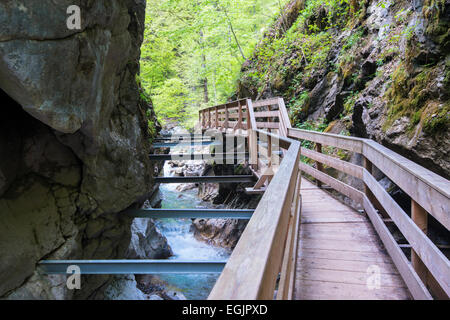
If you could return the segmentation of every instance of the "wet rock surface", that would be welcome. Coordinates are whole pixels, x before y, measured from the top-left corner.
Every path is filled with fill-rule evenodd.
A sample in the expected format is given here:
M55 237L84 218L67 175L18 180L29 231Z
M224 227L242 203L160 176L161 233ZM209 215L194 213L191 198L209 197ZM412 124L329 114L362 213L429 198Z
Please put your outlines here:
M166 238L162 235L152 219L135 218L131 226L131 241L126 256L130 259L165 259L172 256L173 252L168 243Z
M130 242L132 221L121 212L129 207L141 206L151 189L153 168L148 159L150 148L147 124L149 117L154 117L153 108L140 98L136 75L139 69L140 44L143 38L145 1L135 0L80 1L83 14L82 30L70 31L65 27L66 9L72 2L63 0L46 1L1 1L0 7L0 53L0 93L4 116L0 117L0 245L0 297L62 299L95 297L111 278L107 276L93 276L84 278L82 289L74 294L65 290L65 282L36 274L36 263L42 259L109 259L124 258Z
M215 246L233 249L237 244L248 222L247 220L227 219L194 219L192 223L192 229L196 238ZM254 209L258 204L260 197L247 195L245 193L245 187L250 186L249 184L221 184L206 184L199 188L199 193L203 200L212 202L217 208L230 209L248 209L246 208ZM241 174L245 175L252 174L248 168L241 165L223 165L213 164L205 168L205 173L209 174L224 175L237 175Z
M329 4L313 5L299 15L297 22L288 24L289 32L284 26L281 18L275 22L255 51L255 55L243 64L236 97L249 97L256 99L282 96L291 112L292 123L303 128L306 121L318 122L326 128L340 122L343 126L342 130L332 132L373 139L400 154L446 178L450 177L449 149L450 129L450 60L449 51L450 7L449 1L378 1L353 2L357 15L352 15L352 9L348 10L343 20L331 18L336 25L327 25L326 21L337 7ZM270 53L272 43L276 43L275 34L279 38L284 37L291 47L278 54ZM295 7L298 13L308 3L304 1L291 0L285 10ZM252 74L265 74L258 82ZM302 15L309 16L305 21L300 20ZM339 8L345 10L346 4L342 3ZM325 36L326 42L316 41ZM298 31L298 38L293 36ZM258 52L264 53L259 57Z

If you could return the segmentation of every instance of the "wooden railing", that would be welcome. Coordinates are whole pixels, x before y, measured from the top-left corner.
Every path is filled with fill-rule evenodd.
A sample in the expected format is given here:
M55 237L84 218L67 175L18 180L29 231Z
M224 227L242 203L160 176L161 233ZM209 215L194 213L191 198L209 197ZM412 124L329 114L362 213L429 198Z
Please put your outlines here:
M302 155L313 160L318 164L325 165L362 180L364 184L364 193L328 175L321 166L312 167L305 163L300 162L300 169L305 173L324 183L358 203L363 207L414 298L419 299L431 299L430 290L434 297L448 299L450 292L450 264L448 259L430 239L427 235L427 215L430 214L449 231L450 225L450 185L449 181L420 166L371 140L290 128L287 137L310 141L316 143L316 151L302 148ZM411 197L411 217L402 209L377 181L372 174L373 166L375 166L400 188ZM319 152L323 146L330 146L361 154L363 158L363 166L352 164ZM385 221L394 223L411 246L411 264L387 228Z
M412 295L416 299L448 298L450 293L450 262L427 235L427 217L430 213L448 232L450 227L450 182L371 140L291 128L282 98L276 98L256 102L246 99L200 111L200 120L203 129L214 128L225 131L241 130L248 138L251 166L259 179L254 188L266 188L262 199L211 294L209 299L272 299L278 274L281 270L277 298L291 298L293 290L293 270L295 266L294 258L297 244L299 210L300 170L316 179L319 185L323 183L361 205L369 218ZM411 217L396 203L372 175L374 165L411 197ZM323 146L328 146L361 154L363 158L362 167L323 153ZM327 174L324 165L361 180L364 184L363 192ZM411 264L387 227L386 223L394 223L411 247ZM285 152L277 159L282 162L278 170L273 170L274 143ZM315 143L315 150L304 148L291 139L305 140ZM314 161L315 167L299 161L300 154ZM267 143L267 148L261 147L261 142Z
M225 131L228 129L232 129L234 133L239 130L246 130L251 128L251 124L249 120L249 110L248 106L252 103L250 99L242 99L225 104L207 108L199 111L199 119L202 129L216 129Z
M203 129L215 128L222 131L233 130L245 130L244 134L248 137L248 143L251 163L256 173L260 177L259 184L268 186L239 241L211 293L208 299L219 299L223 300L238 299L274 299L288 299L292 298L294 286L294 273L295 269L300 206L300 188L301 178L299 169L300 151L300 143L282 136L257 129L262 128L284 131L286 136L288 127L282 117L288 116L280 113L277 100L256 103L256 112L251 101L247 99L220 106L206 109L200 111L200 121ZM272 169L272 157L278 148L285 151L275 175L266 176L268 171ZM266 122L256 121L257 117L271 120ZM262 125L262 123L273 123L270 125ZM232 117L238 121L231 122ZM266 148L262 147L261 144L266 144ZM209 119L218 119L213 121Z

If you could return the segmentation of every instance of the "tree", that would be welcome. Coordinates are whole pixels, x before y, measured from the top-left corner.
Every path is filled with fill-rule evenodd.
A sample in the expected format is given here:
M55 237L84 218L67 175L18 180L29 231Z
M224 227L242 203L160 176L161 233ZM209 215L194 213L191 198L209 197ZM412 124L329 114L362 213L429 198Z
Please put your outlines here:
M185 121L196 116L197 110L210 104L219 104L225 102L235 90L236 81L239 76L241 66L251 52L262 35L264 27L272 23L279 11L280 2L277 0L147 0L145 40L142 47L141 70L140 79L145 90L152 98L157 113L160 118L174 118L180 121Z

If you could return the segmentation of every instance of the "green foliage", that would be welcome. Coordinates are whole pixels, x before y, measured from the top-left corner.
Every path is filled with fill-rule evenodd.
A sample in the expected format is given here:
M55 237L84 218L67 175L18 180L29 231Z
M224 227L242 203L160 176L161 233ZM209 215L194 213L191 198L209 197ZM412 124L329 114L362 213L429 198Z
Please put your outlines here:
M450 103L447 103L443 106L437 107L435 111L428 113L432 113L429 117L424 117L424 121L423 128L425 132L431 135L436 135L437 133L447 131L450 126Z
M309 95L307 91L303 91L298 97L294 97L288 104L290 112L290 116L291 120L293 123L297 123L303 114L306 113L307 109L307 104L309 100Z
M159 119L172 119L183 120L187 115L187 101L188 91L184 84L180 79L176 78L171 78L166 81L162 87L156 88L154 92L153 101L156 107L155 110L157 115Z
M275 17L280 8L287 0L263 0L259 1L251 0L147 0L145 36L141 56L141 71L140 80L144 89L152 98L157 116L163 123L165 119L174 119L187 126L191 126L197 110L206 106L224 103L235 91L235 86L241 66L245 59L252 51L264 31L264 26Z
M280 94L285 98L291 111L291 117L294 123L301 121L308 112L308 91L316 84L318 72L322 70L331 69L329 55L336 34L347 28L353 28L353 19L358 17L365 6L366 1L330 0L306 0L297 19L288 29L281 33L273 32L265 36L255 49L252 59L251 68L245 70L240 79L245 83L245 87L258 96L270 86L274 95ZM346 52L358 44L363 36L364 31L362 28L354 32L345 45L343 52ZM338 66L335 62L334 69L338 72Z
M345 99L344 104L344 113L348 115L353 113L353 109L358 96L358 92L351 92L349 96Z
M328 126L324 120L325 119L319 119L318 121L308 120L301 123L297 123L295 126L296 128L306 130L314 131L323 132ZM303 140L302 143L302 147L306 148L311 149L313 148L314 144L313 142L305 140Z

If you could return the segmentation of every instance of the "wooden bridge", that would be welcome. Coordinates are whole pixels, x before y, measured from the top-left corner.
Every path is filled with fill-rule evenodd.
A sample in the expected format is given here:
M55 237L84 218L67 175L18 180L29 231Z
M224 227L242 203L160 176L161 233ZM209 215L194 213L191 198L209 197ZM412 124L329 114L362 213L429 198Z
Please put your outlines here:
M263 194L256 210L196 209L171 210L157 209L128 211L130 216L159 218L188 217L249 219L248 225L228 261L125 260L71 261L42 261L41 265L46 273L65 273L67 265L78 264L85 274L221 272L220 276L208 299L448 299L450 292L450 264L448 258L448 246L442 246L428 237L428 219L445 231L448 240L450 224L450 182L371 140L296 129L292 127L282 98L254 102L245 99L201 110L199 114L200 135L161 137L154 147L181 145L194 146L215 146L211 158L233 163L238 160L249 164L254 175L247 176L157 177L157 183L197 182L246 182L254 185L245 191L252 194ZM411 214L406 213L390 196L372 174L375 166L411 198ZM359 190L327 174L326 166L362 181L365 190ZM337 149L359 154L362 160L362 166L341 160L323 152ZM351 200L360 210L347 206L330 193L338 194ZM230 149L230 143L223 143L229 135L238 141L238 151ZM178 154L173 156L194 159L205 157L198 154ZM152 160L160 161L169 160L169 155L150 155ZM397 243L392 231L406 239L404 243ZM314 145L314 150L303 146Z

